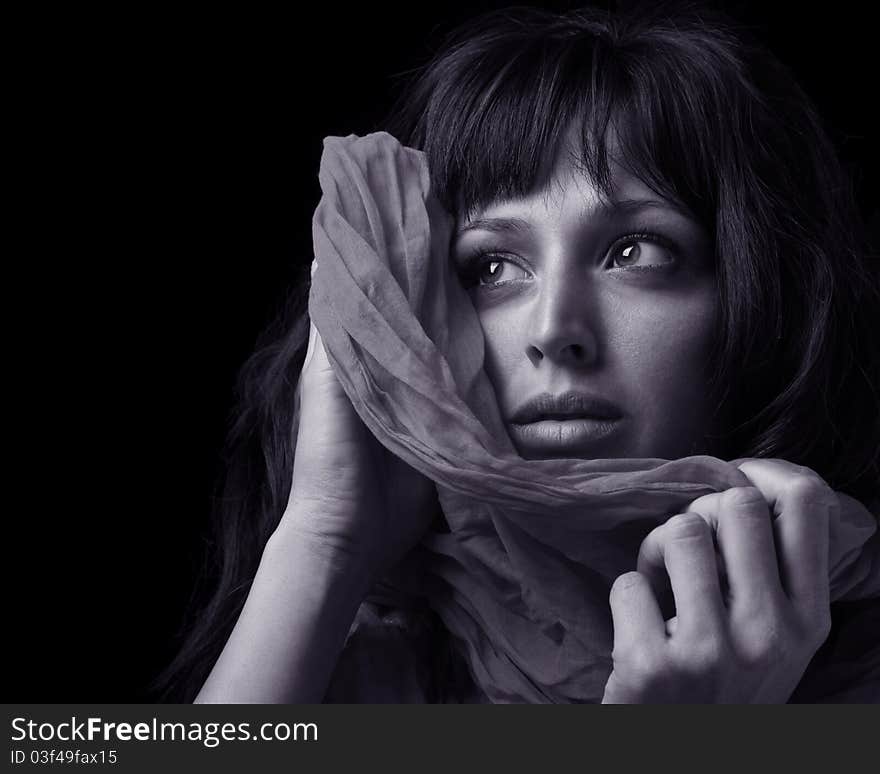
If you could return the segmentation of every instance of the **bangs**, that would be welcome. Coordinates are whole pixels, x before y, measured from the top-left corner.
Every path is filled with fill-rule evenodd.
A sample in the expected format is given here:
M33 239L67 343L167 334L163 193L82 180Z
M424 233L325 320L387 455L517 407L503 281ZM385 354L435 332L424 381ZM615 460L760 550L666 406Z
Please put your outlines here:
M711 237L719 300L717 334L710 360L710 390L729 416L723 438L735 457L777 456L811 467L850 490L876 491L878 460L876 433L865 433L861 406L877 406L876 375L880 358L855 338L856 321L876 314L876 274L867 271L865 241L850 186L819 116L790 71L745 28L719 10L688 0L637 4L617 14L590 7L564 13L521 7L488 13L457 29L440 47L440 52L407 83L384 126L403 144L425 152L434 194L451 214L463 219L500 200L523 197L544 189L559 152L573 153L575 166L606 199L614 199L613 162L697 221Z
M679 29L623 30L579 14L548 18L531 8L516 17L492 14L482 20L481 29L469 28L461 41L452 40L446 54L421 78L421 104L416 93L408 95L410 109L418 105L407 128L399 130L405 142L426 152L435 193L450 212L466 216L496 201L525 195L542 185L542 175L550 166L572 131L582 139L575 163L601 194L611 197L610 160L614 159L659 195L690 211L708 228L713 227L720 153L717 145L724 142L721 117L731 109L719 95L730 94L715 81L717 66L695 67L701 58L712 58L711 44L703 51Z

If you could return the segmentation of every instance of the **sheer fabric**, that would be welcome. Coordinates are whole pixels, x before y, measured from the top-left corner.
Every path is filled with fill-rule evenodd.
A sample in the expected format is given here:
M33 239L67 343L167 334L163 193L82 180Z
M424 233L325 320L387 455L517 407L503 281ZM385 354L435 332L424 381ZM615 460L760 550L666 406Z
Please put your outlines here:
M600 700L611 666L612 633L608 594L615 577L634 568L639 544L648 532L704 494L751 484L733 463L702 455L681 459L521 459L507 435L491 385L483 368L484 342L479 319L448 258L452 220L433 197L425 157L384 132L368 135L325 139L319 177L323 195L312 222L316 264L309 299L309 313L321 335L332 366L362 421L386 448L435 482L446 525L427 534L419 547L376 589L368 602L406 609L423 603L440 619L481 693L492 702L591 702ZM880 594L877 519L858 501L846 497L844 512L831 537L832 594L834 600L869 598Z

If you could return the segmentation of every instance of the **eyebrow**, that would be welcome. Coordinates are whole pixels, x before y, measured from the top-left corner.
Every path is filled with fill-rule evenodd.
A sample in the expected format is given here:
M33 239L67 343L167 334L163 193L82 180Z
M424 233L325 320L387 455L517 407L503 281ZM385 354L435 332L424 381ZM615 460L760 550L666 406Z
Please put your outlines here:
M511 232L521 233L531 231L531 224L527 221L520 218L505 217L501 218L479 218L468 222L457 229L455 236L458 237L467 232L477 230L485 231L495 233Z
M672 202L656 199L616 199L603 202L597 207L603 216L608 216L621 213L629 214L646 209L663 209L670 210L688 218L692 217L684 208ZM506 217L498 218L478 218L460 226L455 233L455 238L460 238L464 233L477 230L495 233L513 232L522 233L531 231L531 224L522 218Z

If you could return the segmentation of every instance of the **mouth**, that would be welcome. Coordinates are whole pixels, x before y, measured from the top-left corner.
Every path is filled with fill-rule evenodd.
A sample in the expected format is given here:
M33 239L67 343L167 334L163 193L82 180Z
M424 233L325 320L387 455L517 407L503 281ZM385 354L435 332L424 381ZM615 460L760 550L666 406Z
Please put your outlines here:
M622 417L602 417L586 415L540 415L532 421L523 423L511 422L508 426L512 439L523 457L532 458L564 455L574 457L584 455L597 456L602 454L600 450L603 442L613 437L621 429Z

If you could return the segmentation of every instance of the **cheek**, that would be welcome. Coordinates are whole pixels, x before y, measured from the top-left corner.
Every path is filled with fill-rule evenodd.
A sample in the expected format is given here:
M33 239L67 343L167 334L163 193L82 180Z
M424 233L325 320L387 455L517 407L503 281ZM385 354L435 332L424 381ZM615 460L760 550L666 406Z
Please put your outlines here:
M716 330L714 293L703 293L676 299L661 299L654 303L630 308L626 324L612 334L609 349L617 359L612 371L638 421L636 425L641 452L648 456L671 457L684 456L692 452L692 445L708 432L713 407L709 402L707 387L709 358Z
M515 373L529 365L525 363L525 346L524 341L528 332L527 309L515 304L509 304L487 309L478 310L478 315L483 332L485 347L484 369L503 403L506 399Z
M710 408L706 401L707 363L714 337L716 305L714 287L708 286L679 293L599 293L588 325L595 337L599 361L577 374L577 382L587 388L597 388L617 397L633 417L633 434L625 449L620 449L621 456L683 456L694 439L705 431ZM525 354L532 322L529 304L509 303L477 310L485 340L485 370L503 406L515 405L520 395L546 386L546 374L539 376Z
M588 324L595 337L600 360L597 371L614 379L629 377L635 384L649 378L656 386L670 381L677 383L693 380L704 375L708 355L714 338L716 303L714 289L708 286L702 289L680 294L631 296L610 294L597 298L596 313ZM492 378L503 382L504 376L523 366L530 322L528 304L510 304L478 310L486 347L486 369Z
M652 379L654 384L662 384L669 380L676 382L704 378L707 360L715 334L715 302L713 293L701 293L682 297L654 298L651 303L629 305L618 318L622 324L608 329L609 352L626 359L628 368Z

